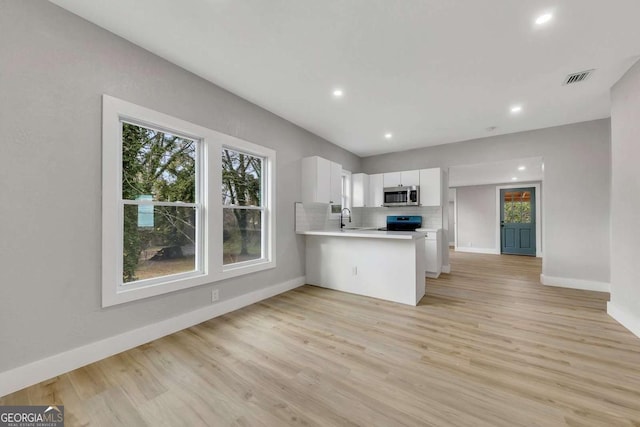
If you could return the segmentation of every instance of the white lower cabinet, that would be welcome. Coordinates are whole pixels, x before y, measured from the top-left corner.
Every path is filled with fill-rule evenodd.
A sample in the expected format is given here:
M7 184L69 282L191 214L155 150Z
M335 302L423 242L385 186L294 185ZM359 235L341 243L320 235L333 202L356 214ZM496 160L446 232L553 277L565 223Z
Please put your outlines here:
M346 233L336 236L331 234L323 235L305 235L306 261L306 283L331 289L416 306L425 294L424 265L424 238L387 237L382 231L369 237L360 237L355 233Z
M442 239L442 230L430 230L418 229L419 232L424 232L425 236L425 275L429 277L436 278L439 276L442 270L442 247L441 243Z

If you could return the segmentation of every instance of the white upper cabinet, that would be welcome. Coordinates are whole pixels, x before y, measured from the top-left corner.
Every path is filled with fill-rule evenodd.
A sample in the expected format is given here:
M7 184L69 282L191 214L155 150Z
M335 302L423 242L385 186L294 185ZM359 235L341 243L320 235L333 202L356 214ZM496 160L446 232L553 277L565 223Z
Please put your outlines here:
M442 206L443 194L443 185L447 185L443 177L443 171L439 168L432 168L428 169L376 174L369 175L362 173L352 174L353 202L353 207L378 207L383 206L383 190L385 187L406 186L420 186L420 204L423 206Z
M352 184L353 188L352 193L352 207L369 207L369 175L362 173L352 174Z
M401 176L401 172L389 172L383 174L383 185L385 188L388 187L393 187L400 186L402 185Z
M392 172L383 174L384 187L409 186L415 186L419 185L420 179L418 170L411 170L413 171Z
M410 171L402 171L401 174L401 185L404 186L416 186L420 185L420 181L419 170L412 170Z
M378 207L383 206L383 190L384 186L383 177L384 174L373 174L369 176L369 198L367 206L372 207Z
M341 181L342 165L317 156L307 157L302 159L302 199L303 203L340 203L342 190Z
M441 206L442 202L442 172L440 168L432 168L428 169L423 169L419 171L420 199L420 204L423 206Z
M341 204L342 200L342 166L334 162L330 162L330 192L329 203L334 204Z

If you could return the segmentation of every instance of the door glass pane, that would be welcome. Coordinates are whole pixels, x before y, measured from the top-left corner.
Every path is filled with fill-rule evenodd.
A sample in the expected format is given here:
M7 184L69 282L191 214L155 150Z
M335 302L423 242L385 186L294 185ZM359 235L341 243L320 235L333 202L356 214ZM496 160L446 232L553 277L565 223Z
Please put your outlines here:
M532 207L531 198L531 192L529 191L513 190L515 191L504 191L504 210L503 215L504 223L532 223L531 211Z
M532 210L531 195L531 191L524 191L521 195L521 201L520 199L521 207L521 223L531 223L532 221L531 208Z
M136 205L124 205L123 256L123 284L139 280L155 278L180 273L196 271L196 209L191 207Z
M223 265L265 258L263 256L262 225L262 210L253 209L231 208L224 208L223 213Z
M122 126L122 198L126 200L134 200L143 199L157 201L195 203L196 179L196 141L191 139L124 122Z

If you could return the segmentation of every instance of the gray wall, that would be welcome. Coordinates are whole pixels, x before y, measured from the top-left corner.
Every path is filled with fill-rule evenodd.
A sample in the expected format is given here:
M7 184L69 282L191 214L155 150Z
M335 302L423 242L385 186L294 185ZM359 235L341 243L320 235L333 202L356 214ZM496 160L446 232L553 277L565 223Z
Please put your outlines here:
M497 246L496 241L496 185L484 185L480 186L458 187L456 192L458 215L458 247L463 248L488 249L494 250Z
M212 286L208 285L105 309L101 309L101 95L105 93L277 150L277 269L217 283L222 300L304 275L304 240L294 234L294 201L300 200L300 158L309 155L319 155L340 163L353 172L361 169L359 158L296 126L48 2L42 1L1 1L0 7L0 182L2 201L0 213L0 372L82 345L209 305Z
M640 228L640 168L637 163L640 158L640 61L612 88L612 171L611 224L612 247L611 254L612 277L611 286L611 304L628 316L629 321L635 322L636 332L640 329L640 248L639 244Z
M542 214L544 223L542 240L544 245L543 273L548 276L606 282L610 281L609 248L610 148L610 119L603 119L594 121L469 141L364 158L362 162L364 173L375 173L393 170L404 170L492 162L511 159L542 156L544 160L544 188L542 192Z

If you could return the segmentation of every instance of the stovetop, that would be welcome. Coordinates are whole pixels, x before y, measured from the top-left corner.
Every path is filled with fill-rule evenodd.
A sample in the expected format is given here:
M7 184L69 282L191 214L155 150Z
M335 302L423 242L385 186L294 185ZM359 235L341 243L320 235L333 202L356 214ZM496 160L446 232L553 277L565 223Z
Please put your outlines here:
M422 216L387 216L387 226L378 230L385 231L414 231L417 229L422 227Z

